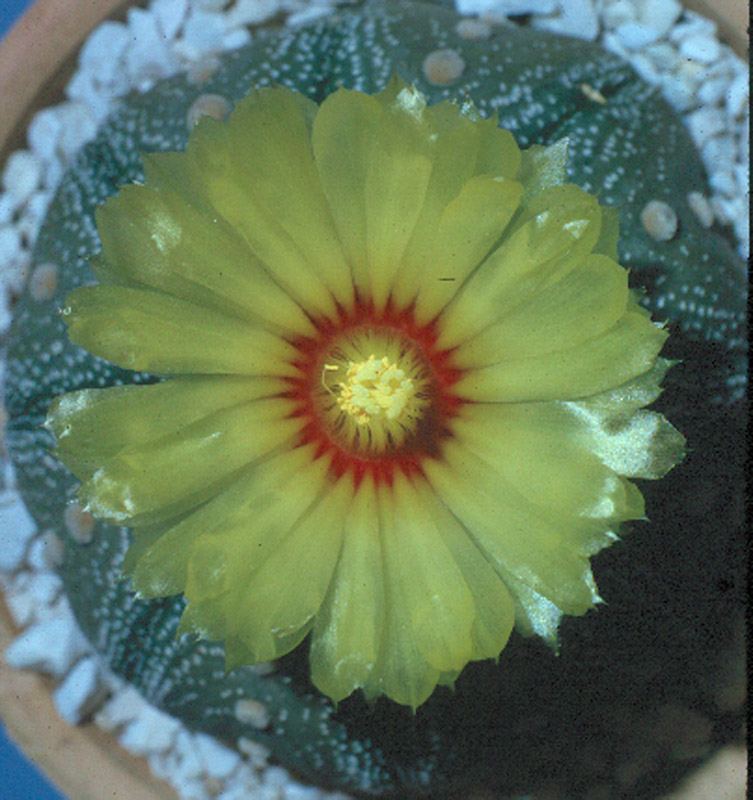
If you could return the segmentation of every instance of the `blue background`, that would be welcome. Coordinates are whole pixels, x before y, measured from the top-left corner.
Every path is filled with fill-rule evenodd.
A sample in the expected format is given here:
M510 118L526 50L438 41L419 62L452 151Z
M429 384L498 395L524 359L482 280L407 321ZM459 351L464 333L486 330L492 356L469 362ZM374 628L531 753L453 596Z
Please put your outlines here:
M8 738L4 727L0 720L0 799L5 800L65 800L62 794L54 788L34 766L25 758ZM30 4L32 0L0 0L0 43L13 23Z

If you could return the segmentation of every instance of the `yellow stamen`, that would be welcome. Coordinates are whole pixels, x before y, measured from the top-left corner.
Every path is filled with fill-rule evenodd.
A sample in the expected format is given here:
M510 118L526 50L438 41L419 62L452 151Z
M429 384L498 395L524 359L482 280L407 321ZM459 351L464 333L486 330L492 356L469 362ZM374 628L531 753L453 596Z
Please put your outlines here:
M375 420L397 421L410 411L410 404L415 396L416 390L412 379L407 377L404 370L391 363L386 356L378 360L372 353L365 362L348 362L345 382L339 384L338 406L353 417L358 424L365 425ZM330 365L324 365L326 370Z

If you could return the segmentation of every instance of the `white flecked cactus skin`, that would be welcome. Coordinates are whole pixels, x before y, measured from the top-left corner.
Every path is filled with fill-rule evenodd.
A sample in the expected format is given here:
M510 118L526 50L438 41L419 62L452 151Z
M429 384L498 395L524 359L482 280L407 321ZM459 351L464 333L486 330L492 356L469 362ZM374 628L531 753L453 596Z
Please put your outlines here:
M735 555L742 541L738 499L742 486L742 387L746 369L743 265L721 230L704 228L686 198L694 192L707 193L706 177L689 137L664 102L618 58L581 42L498 26L488 39L462 38L457 31L458 17L447 9L386 2L344 12L303 29L260 37L251 45L222 57L219 70L200 87L176 76L146 95L128 97L76 160L50 209L37 245L35 263L59 266L54 293L29 291L19 305L9 347L6 405L11 418L7 440L23 495L40 528L55 530L66 545L61 575L80 625L109 666L158 706L234 746L245 736L265 743L280 761L316 784L375 794L450 793L464 780L504 791L533 789L545 764L557 764L562 797L580 797L582 785L615 780L608 768L582 764L573 756L585 739L599 742L607 761L622 745L604 733L604 714L615 706L648 707L670 696L699 707L740 597ZM139 152L182 148L187 138L186 116L199 95L214 94L234 102L253 84L282 83L320 100L340 84L370 92L381 89L395 69L434 101L470 97L484 116L495 112L523 147L570 137L571 179L621 211L620 261L631 269L632 285L646 288L645 304L674 331L667 355L684 361L670 373L662 403L665 413L688 438L692 455L659 486L646 488L651 525L637 525L623 542L594 559L597 579L608 605L596 614L564 624L559 658L536 642L515 638L495 664L472 664L458 680L454 694L442 689L415 715L382 700L372 710L357 696L334 707L308 685L305 644L270 671L244 668L225 675L221 646L174 638L182 601L137 602L119 576L129 532L98 522L90 543L75 540L63 520L75 487L73 477L47 451L52 444L40 426L53 396L79 388L151 380L113 367L70 345L57 311L70 288L93 281L85 259L100 248L92 217L94 208L120 186L142 177ZM423 67L428 55L448 48L461 56L462 68L448 86L433 85ZM671 238L650 236L640 215L652 200L667 204L678 220ZM630 796L649 797L681 769L658 760L649 791L640 784ZM265 707L264 725L237 710L248 699ZM724 741L724 720L719 720L717 742Z

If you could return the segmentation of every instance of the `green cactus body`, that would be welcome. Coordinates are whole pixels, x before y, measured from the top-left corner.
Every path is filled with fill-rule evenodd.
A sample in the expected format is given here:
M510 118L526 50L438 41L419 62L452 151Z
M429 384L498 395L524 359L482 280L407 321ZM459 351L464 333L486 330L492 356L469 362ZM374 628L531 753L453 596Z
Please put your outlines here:
M687 195L707 187L703 169L686 133L664 102L619 59L587 43L501 26L485 39L460 38L457 15L443 7L386 2L338 13L307 28L260 34L252 45L222 56L219 71L199 87L180 76L163 82L146 95L127 97L73 164L51 206L37 245L36 262L60 265L56 296L40 303L27 295L19 303L9 349L6 405L11 417L7 439L24 499L41 529L54 530L65 542L64 583L80 625L106 663L159 707L234 746L245 736L267 745L279 761L314 783L369 794L453 794L459 785L485 785L504 791L529 790L548 774L556 777L564 796L582 796L585 784L610 781L609 766L583 766L574 755L585 740L601 741L608 760L623 746L604 733L604 713L617 705L641 710L674 696L697 706L737 599L736 576L727 564L740 542L736 496L741 488L741 382L745 375L743 266L722 232L703 229L687 203ZM184 602L178 598L147 602L136 600L120 574L130 532L98 522L92 542L80 544L62 522L76 481L49 453L51 438L41 427L52 397L74 389L153 381L149 375L125 372L71 345L57 311L69 290L94 280L85 260L100 248L93 220L94 208L125 184L143 178L140 152L182 149L186 145L188 109L201 94L216 94L236 102L253 85L286 84L319 102L340 84L367 92L381 90L395 70L435 102L468 97L485 117L495 112L523 147L570 138L570 179L621 211L620 261L631 270L633 285L646 287L645 306L676 331L670 355L685 361L670 378L663 404L696 453L663 486L646 492L652 523L594 560L607 608L564 626L559 658L535 641L514 637L499 661L473 664L459 677L454 692L441 688L416 714L382 699L371 708L357 695L335 707L309 684L304 644L269 670L246 666L226 674L221 645L174 636ZM639 214L650 200L662 200L675 210L680 224L671 241L656 241L647 234ZM463 68L454 81L440 87L427 80L423 66L430 53L449 49L461 55ZM236 704L245 698L261 702L267 714L249 721ZM652 793L676 775L672 769L652 778ZM626 550L627 567L614 563L616 550ZM699 507L698 492L705 492L709 502Z

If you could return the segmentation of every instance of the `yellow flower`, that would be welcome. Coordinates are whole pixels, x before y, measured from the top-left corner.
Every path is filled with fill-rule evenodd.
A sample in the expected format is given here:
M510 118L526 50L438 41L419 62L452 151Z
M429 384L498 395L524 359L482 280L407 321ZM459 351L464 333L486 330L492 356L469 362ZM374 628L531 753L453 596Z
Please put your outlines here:
M97 211L103 254L91 260L100 285L74 290L64 311L72 341L119 366L167 377L158 384L77 391L56 400L46 423L57 437L57 454L81 480L80 496L93 514L136 529L126 568L143 598L183 593L188 603L179 630L225 641L228 667L277 658L311 634L312 680L336 701L358 689L416 707L440 684L451 684L469 660L498 657L514 626L554 643L562 614L582 615L599 601L588 558L617 539L619 523L645 515L641 494L628 477L659 478L682 455L683 439L659 414L643 409L657 397L668 363L657 356L667 335L631 298L626 271L617 264L615 219L587 193L564 182L564 147L519 151L510 133L449 102L430 107L419 92L396 79L376 97L340 88L319 106L283 88L255 90L237 105L227 124L204 118L192 133L186 152L145 156L146 183L127 187Z

